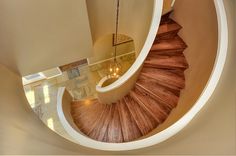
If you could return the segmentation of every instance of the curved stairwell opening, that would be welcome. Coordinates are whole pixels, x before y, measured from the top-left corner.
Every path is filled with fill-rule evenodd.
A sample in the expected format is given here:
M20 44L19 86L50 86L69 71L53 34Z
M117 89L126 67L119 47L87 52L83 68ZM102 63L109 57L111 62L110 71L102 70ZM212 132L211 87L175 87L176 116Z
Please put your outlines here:
M189 36L195 34L189 33L189 27L183 24L183 20L189 24L192 30L203 34L203 43L207 42L206 32L198 29L199 25L204 29L217 31L218 25L218 32L213 35L216 41L218 36L218 48L211 49L205 44L205 49L209 48L203 52L197 48L189 54L189 49L193 50L193 47L186 38L186 33L180 32L179 33L189 47L184 51L185 55L180 54L181 48L174 52L168 45L169 43L176 44L180 38L174 33L172 37L173 41L170 41L167 34L156 40L152 49L144 64L134 88L124 97L110 105L106 105L102 103L97 99L93 99L84 101L74 101L69 93L61 88L59 90L57 105L55 100L54 102L57 108L53 108L48 102L51 93L48 86L45 86L45 101L44 105L51 107L53 112L58 113L64 127L73 138L66 138L81 145L95 149L115 151L137 149L153 145L161 142L169 138L177 133L189 123L203 107L213 92L220 78L226 59L228 39L228 29L225 11L223 0L215 0L213 6L213 1L210 1L205 9L212 9L208 13L216 10L217 16L213 14L207 18L207 14L196 10L203 8L199 4L207 1L195 1L191 6L187 5L191 13L194 12L195 18L197 13L198 23L199 21L199 16L205 20L200 20L203 24L197 24L196 28L190 23L188 18L192 19L192 14L186 17L183 10L178 8L179 17L171 16L182 25ZM2 127L3 135L1 148L3 153L40 153L39 146L45 148L44 153L55 151L55 153L72 152L76 151L81 152L88 152L86 148L81 148L72 144L45 128L29 109L28 104L25 99L19 75L12 72L14 67L9 69L1 65L0 68L2 75L2 92L1 96L2 104ZM199 140L197 134L202 134L207 138L209 133L195 133L201 125L197 128L192 126L195 132L184 133L179 143L179 137L173 138L167 142L167 144L171 144L166 153L173 153L172 149L177 149L177 153L185 149L187 144L194 139ZM83 121L91 117L92 122L85 124L84 128L88 130L92 137L85 134L75 123L71 115L71 106L74 104L78 111L83 111L78 116L75 112L75 118L84 116ZM225 140L225 135L220 133L226 131L221 131L210 137L218 137L219 143L219 148L221 143L220 139L223 139L226 144L231 142ZM180 60L186 57L192 71L186 70L186 80L183 74L184 69L189 66ZM205 63L210 60L208 69L196 70L196 66L203 62L204 64L199 66L203 69ZM215 113L216 118L215 125L211 128L219 126L217 120L226 120L231 118L220 118L219 114ZM207 143L203 144L200 142L196 144L208 147L202 151L214 149L214 145L208 146ZM218 150L219 154L225 151L229 152L229 149L235 150L226 146ZM205 21L212 22L210 17L218 18L218 24L210 24ZM178 7L182 4L189 4L189 0L179 0ZM200 79L201 75L205 76L202 81L189 81L189 79ZM166 143L155 147L156 151L161 150ZM198 91L191 94L186 88L191 90L195 89L199 86ZM189 151L194 153L198 153L198 150L190 147ZM98 112L87 116L85 111ZM163 48L170 54L165 56L165 52L157 48ZM4 57L1 63L6 62L13 63ZM162 19L162 24L172 23L170 19L164 22ZM191 101L184 99L185 96L190 96ZM210 54L202 55L202 54L211 50ZM89 124L96 128L95 130L88 126ZM179 65L170 66L174 62ZM194 133L195 137L187 137ZM29 142L32 146L24 146ZM227 139L233 134L229 133ZM229 32L232 29L229 24ZM203 55L205 62L201 60ZM193 65L196 58L195 68ZM99 152L94 149L93 153ZM52 129L59 134L59 131ZM234 40L229 40L231 44ZM13 60L14 64L18 60ZM178 100L177 108L175 105ZM227 92L221 95L227 95ZM224 105L218 108L224 108ZM227 115L228 111L223 113ZM182 108L181 112L177 112ZM98 123L102 121L102 125ZM186 46L183 42L183 47Z
M137 80L132 90L122 98L115 102L110 104L105 104L99 101L99 99L95 99L83 101L73 101L71 104L71 114L74 121L79 130L92 139L103 142L118 143L134 141L144 137L155 129L165 121L171 112L177 105L181 90L185 85L185 79L184 72L188 67L188 63L184 56L183 52L187 46L182 39L178 36L178 32L182 27L169 17L171 11L162 17L160 26L156 38L144 63Z
M59 88L57 100L57 117L61 118L55 122L60 120L61 128L68 133L62 133L57 129L52 129L57 133L74 142L84 146L102 150L110 150L114 151L135 149L150 146L162 142L180 131L196 114L204 105L214 89L218 81L223 65L226 53L224 44L222 45L221 35L225 40L226 35L221 31L225 27L222 16L224 13L221 2L215 1L217 15L212 14L213 20L208 18L200 19L203 13L194 12L200 14L194 22L186 25L186 20L181 19L185 9L177 9L178 11L169 18L169 14L163 16L159 29L156 35L156 38L150 50L146 51L142 50L139 56L145 52L145 61L141 63L142 67L131 76L128 81L131 79L132 88L127 87L126 91L120 95L121 90L110 90L108 93L109 99L115 97L113 102L103 102L104 98L98 96L98 99L88 99L84 101L77 101L70 102L74 99L82 99L69 96L67 90ZM197 41L201 43L201 39L208 37L206 32L215 29L210 37L213 42L217 41L217 22L216 17L218 17L219 36L218 52L217 49L217 43L209 45L203 44L202 48L195 47L192 43ZM202 32L196 40L189 42L189 36L196 35L194 31ZM151 39L150 35L155 31L149 29L148 36L143 38L147 50L146 42ZM204 78L200 78L192 81L198 73L203 74ZM203 24L198 25L198 23L204 23L207 19L212 22L203 27ZM185 82L184 70L188 68L188 62L191 69L186 71L187 77ZM159 19L152 18L151 27L153 27L154 20L159 25ZM179 22L184 27L183 31L178 32L182 27L172 19L174 19ZM202 70L197 69L196 65L200 66ZM197 23L196 29L192 29L196 23ZM187 49L184 56L183 53L186 47ZM184 41L186 42L189 47L188 49ZM121 87L126 85L127 81ZM192 18L190 15L186 17ZM176 19L176 14L179 14ZM186 61L185 56L189 62ZM214 7L213 1L212 6Z

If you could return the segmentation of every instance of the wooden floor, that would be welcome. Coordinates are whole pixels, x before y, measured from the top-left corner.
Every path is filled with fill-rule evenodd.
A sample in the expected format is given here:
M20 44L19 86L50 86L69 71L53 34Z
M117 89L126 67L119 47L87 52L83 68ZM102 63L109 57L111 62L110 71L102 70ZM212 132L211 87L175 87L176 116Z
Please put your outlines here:
M173 20L169 18L169 14L162 17L160 26L156 38L148 55L145 61L139 77L133 89L124 97L115 103L108 105L102 104L97 99L89 101L73 101L71 105L71 113L75 123L84 134L93 139L104 142L110 142L117 143L133 141L149 133L165 121L172 110L177 106L181 89L185 88L185 81L184 70L188 68L188 64L183 52L187 47L183 40L178 36L178 32L182 27Z

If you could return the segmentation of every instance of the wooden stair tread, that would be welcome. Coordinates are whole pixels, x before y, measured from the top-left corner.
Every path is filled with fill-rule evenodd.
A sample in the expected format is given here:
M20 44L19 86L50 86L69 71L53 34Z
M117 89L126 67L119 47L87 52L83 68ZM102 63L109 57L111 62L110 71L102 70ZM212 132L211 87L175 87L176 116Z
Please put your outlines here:
M142 74L140 74L139 79L144 79L144 80L152 82L154 84L155 84L159 85L163 87L167 90L171 92L176 96L179 97L180 95L180 89L177 88L164 83L156 80L150 77L148 77Z
M159 27L157 34L159 37L163 35L164 34L172 32L176 32L177 33L182 27L177 23L171 19L169 19L168 23L161 24Z
M74 101L71 103L71 107L74 107L73 111L74 110L75 111L81 109L81 107L83 107L86 109L92 108L91 107L90 108L91 104L99 103L98 99L91 99L93 100L88 100ZM84 107L86 104L88 107Z
M157 104L158 106L159 109L160 106L160 109L157 110L163 111L162 110L164 111L161 113L165 114L165 113L169 114L171 112L172 108L167 105L162 101L161 101L158 99L157 99L155 95L149 94L150 93L146 90L138 86L135 86L134 88L134 92L139 95L140 95L139 99L143 98L141 97L143 96L147 96L149 99L143 102L145 105L145 102L149 101L149 104L148 102L147 105ZM144 97L143 100L145 100ZM150 101L148 100L152 100Z
M129 111L137 125L143 136L144 135L145 135L154 129L158 124L152 116L146 113L144 109L137 104L137 103L128 95L124 97L124 100L127 106Z
M109 133L108 135L108 131L107 129L102 140L102 142L113 142L109 140L108 141ZM115 142L114 141L114 143L115 143Z
M147 57L145 61L144 62L144 66L149 67L164 69L183 69L183 70L188 68L188 64L183 54L182 55L174 56L154 55L156 56L151 57Z
M171 109L175 107L177 107L176 106L178 102L178 96L175 95L170 89L159 84L154 80L145 78L141 76L140 76L136 83L136 85L137 85L148 92L150 94L151 94L156 97L156 99L168 105Z
M168 49L170 50L156 51L150 51L148 55L148 57L156 57L156 55L160 56L158 55L171 56L182 55L185 49Z
M71 114L73 118L74 121L80 130L87 135L88 135L89 132L94 128L96 120L104 110L105 105L102 104L97 101L93 101L95 102L88 105L83 103L77 102L72 104L71 109Z
M183 40L178 36L174 36L176 37L166 40L162 40L152 45L151 50L152 53L156 51L158 52L159 51L163 51L167 50L171 51L172 50L176 50L180 51L186 49L187 47L187 46Z
M106 106L103 113L102 113L100 118L97 118L97 120L95 124L96 124L93 129L88 135L92 138L99 141L103 141L105 135L108 127L108 125L110 121L113 114L114 109L111 108L114 106L110 105L106 105Z
M119 143L123 142L123 136L121 126L120 120L118 107L117 104L115 104L113 110L114 108L114 113L112 118L109 123L106 135L104 136L107 136L107 140L105 137L104 141L108 140L106 141L108 142Z
M137 85L130 93L130 96L147 112L156 120L158 124L161 124L167 117L170 111L171 110L167 107L164 107L161 105L153 98L146 93L139 90Z
M142 135L133 118L128 110L128 109L123 99L121 99L118 104L120 120L121 124L122 131L124 142L126 142L134 140L142 136Z
M150 78L154 79L159 83L162 85L167 86L169 88L171 88L177 90L183 89L185 86L185 78L183 72L184 72L183 70L179 70L180 74L177 74L167 70L160 69L148 67L143 67L141 72L140 74Z

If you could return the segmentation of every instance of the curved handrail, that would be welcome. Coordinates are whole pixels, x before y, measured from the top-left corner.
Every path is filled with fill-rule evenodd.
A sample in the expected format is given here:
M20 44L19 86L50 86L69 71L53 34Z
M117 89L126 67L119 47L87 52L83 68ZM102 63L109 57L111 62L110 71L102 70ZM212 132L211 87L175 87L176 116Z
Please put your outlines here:
M228 43L228 30L226 14L224 6L223 0L214 0L217 15L218 25L218 46L216 60L211 75L207 84L197 101L194 105L188 112L172 125L160 132L149 137L139 140L130 142L122 143L110 143L100 142L89 138L79 133L81 132L77 131L73 127L67 120L64 114L62 106L62 100L65 88L60 88L58 94L58 104L57 109L59 116L59 118L63 126L70 136L73 137L75 143L88 147L101 150L114 151L120 151L129 150L147 147L161 142L171 137L177 133L185 127L194 117L201 109L206 103L214 91L217 85L221 75L226 59Z
M69 111L65 113L65 111L63 107L65 107L65 103L63 103L63 99L65 98L66 89L65 87L61 87L58 89L57 100L57 111L59 118L59 119L61 123L64 128L72 138L74 140L70 140L76 143L84 145L82 144L85 142L89 142L94 143L94 140L91 139L87 137L83 134L80 131L74 123L72 118L69 113L70 113ZM68 97L71 99L68 104L70 108L71 101L72 103L72 98L72 97ZM68 113L67 115L65 114Z
M115 76L111 76L109 75L104 77L98 82L97 86L102 87L105 81L109 80L110 79L118 79L119 77L119 75Z
M162 12L163 0L154 0L154 4L153 13L152 19L148 35L143 47L141 51L133 64L125 74L121 76L118 80L111 84L105 87L102 87L98 85L96 87L96 91L101 93L108 92L119 87L125 83L129 79L139 70L148 54L155 39L158 28L162 14Z

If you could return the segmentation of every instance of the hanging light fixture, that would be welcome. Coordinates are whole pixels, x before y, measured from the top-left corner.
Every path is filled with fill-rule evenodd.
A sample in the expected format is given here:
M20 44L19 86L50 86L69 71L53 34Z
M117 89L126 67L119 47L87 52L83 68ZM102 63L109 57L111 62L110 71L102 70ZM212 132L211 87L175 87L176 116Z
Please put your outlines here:
M121 67L120 63L117 62L117 46L118 34L119 18L119 10L120 0L117 0L116 11L116 25L115 29L114 44L114 58L112 62L110 63L109 68L108 75L112 77L118 78L120 75L121 71Z

